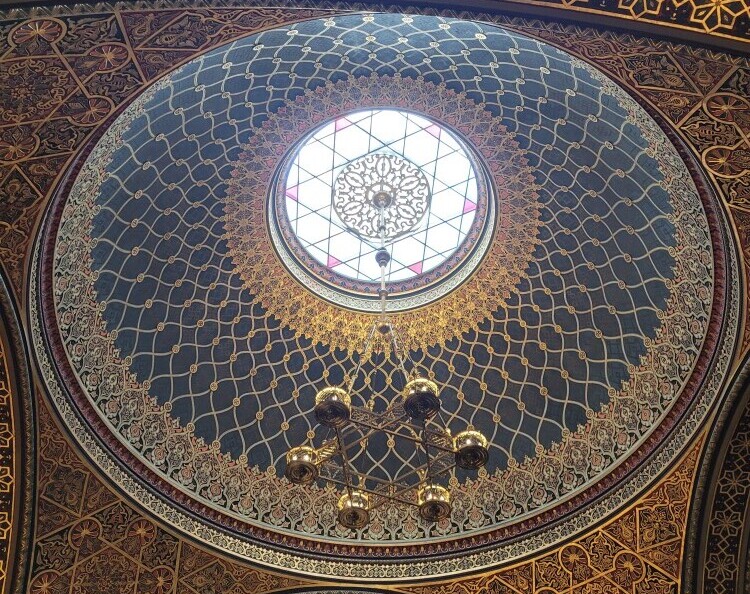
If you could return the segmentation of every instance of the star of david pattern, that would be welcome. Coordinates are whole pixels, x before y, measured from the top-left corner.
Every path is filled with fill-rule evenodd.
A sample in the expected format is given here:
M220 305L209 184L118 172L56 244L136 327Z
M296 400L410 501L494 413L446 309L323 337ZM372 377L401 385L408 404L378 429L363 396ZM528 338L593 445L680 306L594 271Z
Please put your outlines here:
M125 112L85 164L62 218L54 271L56 308L69 357L91 398L128 442L181 487L201 494L207 479L211 503L275 526L275 509L293 530L345 537L330 518L333 494L316 494L327 513L313 529L312 516L287 507L284 485L274 486L258 469L282 474L281 456L315 428L307 422L314 387L324 379L335 384L354 369L355 361L338 355L308 327L281 327L241 291L223 243L212 238L226 236L220 214L227 173L246 131L235 123L257 121L267 113L302 105L300 94L311 81L371 70L370 84L380 89L395 87L403 95L422 78L442 78L441 86L482 105L512 133L534 169L541 209L541 241L522 279L499 304L490 305L476 334L463 334L455 347L442 342L413 352L422 367L443 386L442 401L454 433L469 422L488 436L494 455L479 483L496 492L495 503L464 499L471 489L459 487L455 494L460 530L489 526L552 502L609 470L664 413L696 354L710 296L707 242L695 190L672 184L683 176L664 160L669 150L624 95L563 54L495 28L446 19L392 15L357 15L316 20L250 37L190 63ZM393 480L417 453L373 438L355 463L382 480ZM429 530L412 521L393 527L385 510L362 539L402 539L451 533L450 522ZM362 363L367 375L382 374L386 384L372 404L379 411L395 396L394 362L387 358ZM326 93L348 104L350 93L367 102L367 89L352 83L305 90L326 111ZM111 366L123 365L166 413L140 400L129 379L120 386ZM363 43L371 45L365 67L352 59ZM219 456L204 466L202 442ZM537 477L530 468L541 455L546 474ZM293 284L283 283L278 288L298 304ZM174 443L192 439L186 453L178 456ZM418 52L395 53L406 38ZM258 480L269 487L270 495L253 494ZM255 470L240 478L234 460ZM102 322L87 321L90 313L102 311ZM438 72L431 63L440 59L449 65ZM100 164L106 164L102 181L94 181ZM298 489L289 506L308 496ZM664 359L650 353L679 349ZM108 335L92 332L104 322ZM92 284L83 294L70 288ZM301 74L314 65L315 78ZM96 304L79 300L93 294ZM262 228L248 233L262 238Z
M0 254L17 291L22 291L23 260L38 218L61 173L96 126L112 111L156 77L200 52L243 33L293 20L335 13L337 9L285 11L281 9L217 9L205 8L185 11L167 8L154 11L130 11L95 14L83 13L3 21L0 30L0 75L10 88L18 88L12 98L4 96L0 126L0 194L5 204L0 232ZM698 155L712 146L733 146L742 141L735 124L723 125L702 110L703 100L714 94L742 94L750 71L745 63L719 53L634 37L603 34L590 29L539 22L533 24L499 18L503 23L565 47L572 53L589 59L626 85L630 86L684 131L686 139ZM747 172L716 181L720 195L738 210L750 184ZM49 67L49 80L55 90L41 99L28 72ZM634 8L638 17L661 22L666 1L641 2L652 11ZM683 10L702 11L705 3L694 0L679 3ZM28 112L21 107L32 98L39 105ZM735 32L738 39L745 38L734 20L735 29L718 29ZM585 10L584 2L561 2ZM35 119L41 109L48 115L42 120ZM724 11L723 5L707 10ZM102 63L96 55L107 55Z

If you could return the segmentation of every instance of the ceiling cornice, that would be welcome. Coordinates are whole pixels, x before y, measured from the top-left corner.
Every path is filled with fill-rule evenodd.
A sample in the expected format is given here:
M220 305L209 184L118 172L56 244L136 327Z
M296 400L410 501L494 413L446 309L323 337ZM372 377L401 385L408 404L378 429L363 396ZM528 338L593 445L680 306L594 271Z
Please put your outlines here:
M504 14L550 19L584 25L642 33L675 41L700 44L740 53L750 53L750 0L467 0L459 6L449 0L394 0L386 9L400 9L406 12L419 11L445 11L460 12L462 16L481 19L482 13ZM133 10L195 7L204 4L213 8L227 7L272 6L274 2L229 0L189 2L178 0L119 2L73 2L64 0L52 3L47 0L0 0L0 19L13 19L50 14L70 13L81 9L86 12L109 11L115 8L122 10ZM300 2L282 3L288 9L292 3L301 9L311 6L337 8L337 2L304 0ZM385 9L383 3L367 1L348 6L379 10Z

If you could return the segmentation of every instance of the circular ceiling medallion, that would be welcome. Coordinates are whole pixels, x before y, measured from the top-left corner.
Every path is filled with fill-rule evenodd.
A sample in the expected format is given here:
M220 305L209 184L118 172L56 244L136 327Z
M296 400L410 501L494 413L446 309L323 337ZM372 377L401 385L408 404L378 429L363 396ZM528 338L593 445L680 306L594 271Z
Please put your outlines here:
M33 264L31 309L34 341L46 387L63 422L98 467L142 507L209 546L292 572L387 581L458 573L489 566L548 545L596 523L632 499L670 464L703 421L720 393L737 337L739 296L734 250L727 248L722 215L657 123L628 94L590 66L535 40L488 24L424 16L354 14L272 29L217 48L168 75L139 97L102 131L52 206ZM332 247L334 224L357 231L356 242L371 245L374 201L386 203L394 243L421 238L422 271L393 270L393 319L423 374L439 386L446 424L454 434L470 425L488 437L489 463L474 479L459 472L452 482L452 517L429 524L414 509L383 505L363 530L349 531L336 524L337 491L322 485L292 486L283 476L285 454L292 446L322 438L312 412L316 392L325 385L342 385L361 362L365 378L352 388L353 404L384 410L397 394L397 364L392 353L357 354L377 308L370 272ZM412 452L381 441L356 462L387 480L397 478ZM360 123L362 144L346 155L332 150L308 166L304 151ZM325 230L325 251L305 228L303 205ZM445 221L460 231L445 245L428 234ZM415 154L395 140L414 133L425 151ZM301 168L320 180L319 193L306 194ZM447 152L459 156L447 171L434 166ZM399 192L407 188L420 198L405 205ZM382 133L380 115L401 121ZM331 256L350 267L337 272ZM441 256L428 265L428 248Z
M325 133L353 115L352 106L364 104L374 108L358 114L376 122L384 111L400 114L402 121L395 134L409 132L420 137L419 153L412 156L421 166L446 162L441 155L459 153L450 170L425 173L433 197L416 231L395 242L393 249L395 271L389 282L389 309L405 346L422 349L474 329L491 314L498 300L509 298L539 242L540 212L538 186L524 153L500 119L468 97L449 88L422 80L373 74L366 77L351 77L310 90L273 112L245 143L227 184L224 212L225 234L233 264L248 291L278 320L311 340L352 352L359 350L380 308L376 282L361 278L351 265L349 275L339 274L339 258L328 251L315 252L309 241L300 240L300 210L306 206L294 199L302 190L294 176L295 162L305 149L287 151ZM322 223L324 244L331 235L349 242L353 239L331 205L335 173L384 143L368 138L351 154L345 154L331 170L329 184L314 182L310 196L302 194L304 202L319 200L320 214L307 212L308 221ZM339 255L346 260L362 256L359 268L375 265L372 244L347 244ZM455 171L461 176L460 193L448 185ZM429 247L441 250L439 258L424 258ZM410 145L392 144L404 153L412 150ZM409 121L421 123L421 129L410 129ZM430 146L423 138L441 136ZM327 233L336 225L343 233ZM259 205L257 196L269 197ZM300 123L291 129L290 118Z
M407 160L395 155L374 153L352 161L335 179L333 191L333 204L335 213L344 224L344 229L352 232L364 239L377 240L381 238L380 230L382 209L382 240L390 243L406 234L414 232L426 214L432 195L430 184L423 170ZM389 272L389 277L401 271Z
M413 113L393 109L363 110L340 116L325 124L295 149L281 197L277 195L274 206L293 252L303 250L315 259L313 274L345 290L355 290L375 296L380 284L380 268L374 257L380 246L380 204L384 209L384 237L392 256L387 271L388 290L395 295L420 288L439 278L443 281L473 248L463 243L480 238L487 207L487 183L482 170L454 134L431 120Z

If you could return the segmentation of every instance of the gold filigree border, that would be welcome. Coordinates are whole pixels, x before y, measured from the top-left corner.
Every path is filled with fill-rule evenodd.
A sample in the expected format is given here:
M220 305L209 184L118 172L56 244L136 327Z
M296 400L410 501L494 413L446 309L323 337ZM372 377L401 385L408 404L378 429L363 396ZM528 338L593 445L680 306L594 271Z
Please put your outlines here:
M378 108L387 107L404 108L424 114L452 128L469 141L484 161L494 185L497 217L495 232L482 262L466 281L453 287L451 277L445 282L447 293L420 307L392 314L392 319L406 348L415 349L443 343L475 328L505 301L521 278L539 241L538 230L541 225L536 182L522 150L499 119L462 93L423 80L373 75L366 77L353 77L310 90L271 115L250 138L228 183L224 222L227 240L235 268L253 298L285 325L316 342L352 352L360 349L374 319L374 314L346 309L323 298L301 283L280 259L269 235L269 192L273 191L274 174L285 160L287 150L313 129L334 116L358 107Z
M20 523L15 516L15 508L18 479L16 475L16 423L14 417L13 404L14 392L12 388L10 376L9 358L0 327L0 486L0 592L5 591L6 583L13 558L11 547L14 541ZM0 291L2 282L0 278Z

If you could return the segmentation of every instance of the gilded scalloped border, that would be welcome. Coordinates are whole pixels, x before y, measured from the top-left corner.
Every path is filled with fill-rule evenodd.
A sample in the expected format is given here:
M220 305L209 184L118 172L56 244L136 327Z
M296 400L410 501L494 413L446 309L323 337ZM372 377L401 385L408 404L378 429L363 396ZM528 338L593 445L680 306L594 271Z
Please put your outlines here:
M352 77L309 91L271 115L251 137L228 182L224 221L229 248L235 269L254 298L285 325L317 342L352 352L360 350L376 315L338 306L322 297L328 290L310 278L304 287L288 270L289 262L282 263L269 236L268 196L274 185L274 175L285 159L287 148L325 121L357 106L406 108L429 116L456 129L484 159L498 193L497 199L491 194L497 209L494 238L489 232L472 260L482 260L475 272L466 280L457 272L445 282L438 282L427 303L419 296L409 311L396 311L390 314L405 348L418 349L445 342L475 328L506 300L520 279L539 240L538 229L541 225L536 182L521 149L497 118L465 96L445 87L417 79L407 83L398 76L372 76ZM469 274L477 263L463 263ZM302 122L303 126L289 126L289 121ZM341 316L346 316L346 324L340 324Z

